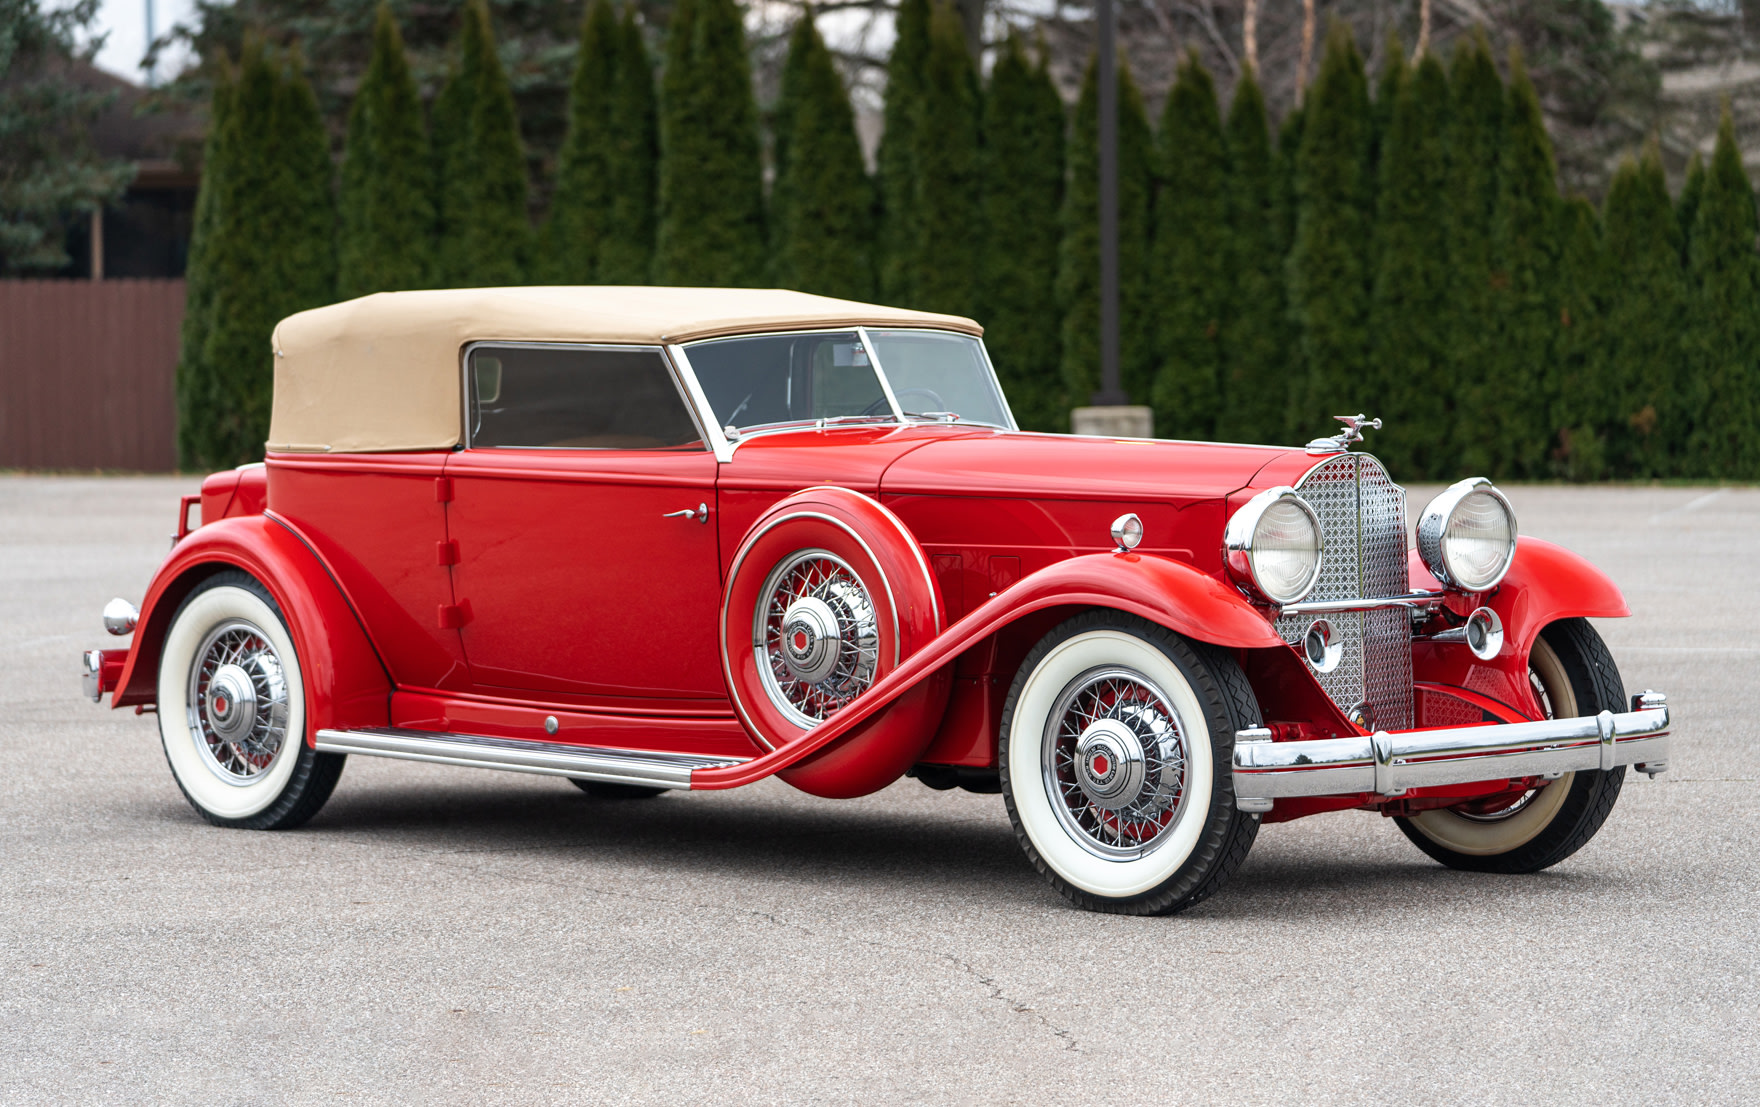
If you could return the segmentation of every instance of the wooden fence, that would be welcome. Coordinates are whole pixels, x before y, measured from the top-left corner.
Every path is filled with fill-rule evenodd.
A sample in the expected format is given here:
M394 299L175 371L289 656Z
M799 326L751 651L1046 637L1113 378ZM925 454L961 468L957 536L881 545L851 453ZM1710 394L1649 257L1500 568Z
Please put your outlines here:
M186 287L182 279L116 279L95 281L0 281L0 469L169 471L176 468L175 372Z

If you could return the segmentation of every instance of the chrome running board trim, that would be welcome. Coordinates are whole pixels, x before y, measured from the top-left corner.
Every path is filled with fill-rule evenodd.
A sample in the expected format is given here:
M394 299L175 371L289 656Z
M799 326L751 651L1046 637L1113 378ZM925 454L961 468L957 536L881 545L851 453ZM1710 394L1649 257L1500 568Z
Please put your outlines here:
M692 770L739 765L745 758L719 758L661 752L606 748L391 728L373 728L356 730L319 730L314 748L322 752L369 755L460 766L504 770L641 786L689 789Z
M1373 793L1396 797L1411 788L1559 774L1632 765L1652 775L1665 769L1669 756L1669 712L1664 695L1650 691L1633 697L1633 711L1519 723L1358 735L1345 738L1275 742L1266 728L1237 731L1232 772L1238 807L1249 812L1270 810L1269 800L1292 797Z

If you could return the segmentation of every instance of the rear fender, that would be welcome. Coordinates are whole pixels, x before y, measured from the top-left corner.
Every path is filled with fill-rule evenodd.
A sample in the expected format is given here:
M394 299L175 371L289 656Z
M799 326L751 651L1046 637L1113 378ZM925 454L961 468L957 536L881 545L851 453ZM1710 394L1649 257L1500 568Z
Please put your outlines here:
M183 600L205 579L228 569L242 570L263 584L278 603L297 649L306 687L308 744L319 729L388 725L390 683L387 672L351 606L320 560L294 532L267 515L231 516L202 526L180 541L160 568L142 605L133 645L111 702L113 707L155 704L160 650L171 620Z
M690 787L713 789L737 787L775 774L840 738L963 653L1019 620L1053 608L1109 608L1137 615L1196 640L1231 649L1287 648L1264 616L1233 589L1189 565L1161 557L1133 554L1089 554L1061 561L1029 575L975 609L875 684L867 693L829 719L768 754L738 765L694 771Z
M1526 717L1537 718L1540 713L1528 680L1528 660L1535 640L1546 626L1561 619L1629 617L1630 610L1618 588L1608 576L1584 558L1556 544L1528 536L1520 536L1510 568L1499 587L1479 601L1498 615L1505 632L1505 648L1489 662L1477 659L1461 644L1441 644L1420 640L1413 643L1414 676L1417 681L1466 688L1516 709ZM1413 588L1438 590L1441 586L1413 550L1409 564Z

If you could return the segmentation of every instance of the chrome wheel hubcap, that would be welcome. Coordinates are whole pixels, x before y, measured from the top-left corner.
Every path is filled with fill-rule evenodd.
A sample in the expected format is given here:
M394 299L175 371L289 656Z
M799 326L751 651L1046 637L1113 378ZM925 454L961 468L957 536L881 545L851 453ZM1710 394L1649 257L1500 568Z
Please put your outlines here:
M285 744L288 718L288 689L280 657L261 630L249 623L233 620L212 631L201 644L189 683L187 702L189 731L208 768L223 781L240 786L254 783L268 771Z
M1080 675L1062 691L1047 722L1042 761L1045 784L1060 822L1071 838L1088 851L1113 861L1143 857L1166 839L1184 811L1188 791L1185 729L1166 694L1140 674L1124 668L1101 668Z
M870 687L875 679L879 649L878 617L871 596L848 564L826 550L805 550L788 557L773 570L762 589L754 623L754 643L763 684L773 703L798 725L808 728L829 717Z

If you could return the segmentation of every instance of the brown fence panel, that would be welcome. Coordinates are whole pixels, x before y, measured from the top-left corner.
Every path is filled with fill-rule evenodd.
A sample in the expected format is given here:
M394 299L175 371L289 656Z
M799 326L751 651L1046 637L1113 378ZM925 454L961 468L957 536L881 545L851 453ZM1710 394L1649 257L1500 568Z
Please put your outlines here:
M175 370L185 298L184 280L119 279L96 281L0 281L0 468L165 471L176 468Z

